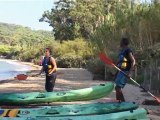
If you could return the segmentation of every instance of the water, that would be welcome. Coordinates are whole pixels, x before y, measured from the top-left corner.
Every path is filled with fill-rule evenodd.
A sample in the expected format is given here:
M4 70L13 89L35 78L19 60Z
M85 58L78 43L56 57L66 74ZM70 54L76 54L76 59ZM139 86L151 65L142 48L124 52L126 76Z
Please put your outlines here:
M31 67L26 65L21 64L13 61L5 60L0 60L0 80L5 80L6 79L13 78L18 74L23 73L24 75L27 71L31 70Z

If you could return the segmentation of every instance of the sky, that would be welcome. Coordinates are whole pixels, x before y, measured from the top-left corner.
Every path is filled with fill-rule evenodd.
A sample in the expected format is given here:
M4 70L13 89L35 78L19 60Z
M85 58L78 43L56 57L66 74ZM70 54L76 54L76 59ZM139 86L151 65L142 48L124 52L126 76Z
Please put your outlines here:
M15 24L20 25L27 27L29 27L34 30L47 30L51 31L52 30L52 26L51 28L48 23L44 22L39 22L39 18L40 19L42 15L45 10L51 10L54 4L53 3L58 0L0 0L0 22L7 23ZM150 1L151 0L147 0L146 1ZM145 1L145 0L143 0L141 1Z
M39 18L40 19L42 15L45 10L51 10L54 4L53 3L58 0L0 0L0 22L7 23L15 24L20 25L27 27L29 27L34 30L47 30L51 31L52 30L52 26L51 28L48 23L44 22L39 22Z

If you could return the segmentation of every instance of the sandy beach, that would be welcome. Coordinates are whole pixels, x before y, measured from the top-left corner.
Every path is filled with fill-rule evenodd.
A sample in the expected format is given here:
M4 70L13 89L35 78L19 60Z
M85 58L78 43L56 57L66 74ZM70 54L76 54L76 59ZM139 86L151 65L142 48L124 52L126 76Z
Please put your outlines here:
M84 69L73 68L69 69L65 68L58 68L58 75L55 86L54 90L57 91L70 90L74 89L85 88L103 83L107 82L106 81L98 80L92 80L92 75L91 73ZM0 81L0 93L8 93L12 92L17 93L31 92L36 91L40 91L38 92L44 91L45 77L43 74L37 77L28 77L27 80L23 80L21 81L16 79L16 78ZM147 93L143 92L140 91L143 91L139 88L133 85L127 84L123 90L126 101L134 102L138 104L139 104L139 106L147 109L150 113L148 116L153 120L160 120L160 106L154 105L142 105L142 104L145 99L150 99L150 100L154 99L150 97ZM109 96L96 100L90 101L86 101L85 103L92 102L103 102L115 100L115 91L113 91ZM22 64L26 64L27 65L32 66L33 70L29 73L27 74L33 74L38 73L41 68L40 66L34 65L31 63L22 62ZM76 102L72 102L69 104L74 104ZM85 102L77 102L79 103L83 103ZM64 104L68 104L69 103L62 103Z

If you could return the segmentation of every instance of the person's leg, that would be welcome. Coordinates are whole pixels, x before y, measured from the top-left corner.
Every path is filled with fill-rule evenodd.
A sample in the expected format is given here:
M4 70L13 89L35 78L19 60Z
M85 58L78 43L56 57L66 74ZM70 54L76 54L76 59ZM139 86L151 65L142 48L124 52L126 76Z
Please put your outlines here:
M46 80L45 85L45 89L48 93L48 87L49 81L49 77L50 76L46 75Z
M57 75L58 74L54 73L52 75L52 87L54 88Z
M122 89L125 85L127 81L126 79L128 78L123 74L124 73L119 72L118 73L115 80L116 86L115 88L116 92L116 99L120 101L120 102L124 102L125 101L124 96L122 92Z
M53 90L52 75L50 76L46 75L46 81L45 88L47 92L52 92Z
M123 96L122 88L118 86L115 87L116 93L116 99L121 102L125 102L124 95Z
M46 74L46 83L45 87L47 92L52 92L55 84L56 78L56 73L51 74L53 75L47 76Z

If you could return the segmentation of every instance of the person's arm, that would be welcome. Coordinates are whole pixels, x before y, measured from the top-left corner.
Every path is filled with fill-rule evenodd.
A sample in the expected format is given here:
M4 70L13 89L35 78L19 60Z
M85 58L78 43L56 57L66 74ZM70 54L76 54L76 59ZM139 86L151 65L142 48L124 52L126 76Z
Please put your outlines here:
M131 67L128 74L130 77L130 75L133 70L136 63L135 59L131 51L129 54L129 56L131 60Z
M44 70L43 64L44 60L44 56L43 56L41 61L42 65L42 67L40 71L37 75L40 75Z
M39 72L39 73L32 75L31 76L31 77L35 77L39 75L44 71L43 68L43 66L40 71Z
M54 67L53 68L49 74L52 74L55 70L56 72L57 66L55 59L52 57L51 58L51 62Z
M44 71L43 66L40 71L37 75L39 75Z

